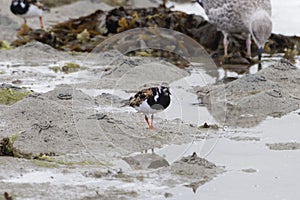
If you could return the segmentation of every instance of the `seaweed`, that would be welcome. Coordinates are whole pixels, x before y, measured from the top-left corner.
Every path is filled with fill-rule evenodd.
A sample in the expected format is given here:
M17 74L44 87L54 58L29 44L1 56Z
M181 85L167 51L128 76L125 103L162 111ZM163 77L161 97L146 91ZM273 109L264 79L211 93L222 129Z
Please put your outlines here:
M9 137L5 137L0 140L0 156L8 156L20 158L31 158L31 154L25 153L22 152L18 150L13 146L15 141L17 138L18 134L15 134Z
M211 55L217 65L224 64L236 64L249 65L257 62L257 60L248 58L246 54L245 40L246 36L243 34L235 34L231 36L229 45L231 50L229 58L223 58L223 48L222 41L223 37L221 32L217 30L215 26L211 24L202 17L194 14L189 14L179 11L174 11L170 8L166 7L164 3L157 7L143 8L134 8L136 9L121 7L115 8L109 11L98 10L89 15L80 17L76 19L71 19L53 26L48 30L34 30L24 25L18 34L18 39L13 42L11 46L18 46L23 45L34 40L47 44L55 48L66 51L91 52L98 45L110 36L130 29L146 27L154 27L170 29L180 32L189 36L202 45ZM266 43L264 52L269 54L280 53L285 53L288 48L296 51L290 52L294 55L298 55L299 50L300 38L296 36L286 36L278 34L272 34L268 42ZM155 49L150 51L146 50L139 50L136 52L131 52L130 55L137 56L143 55L156 57L159 56L174 56L167 53L162 53ZM253 42L252 49L252 54L255 55L258 49ZM185 62L180 57L176 57L175 64L179 61L179 65ZM286 56L290 57L291 53Z
M69 161L64 161L58 160L54 157L59 155L55 154L57 153L52 152L35 154L22 152L22 151L14 147L14 144L17 138L20 133L16 134L14 134L9 137L5 137L0 139L0 156L8 156L18 158L22 158L31 160L37 165L45 167L57 167L60 165L72 166L77 165L85 166L86 165L93 165L97 164L101 165L106 166L109 164L102 162L94 163L96 162L86 160L86 161L73 162Z

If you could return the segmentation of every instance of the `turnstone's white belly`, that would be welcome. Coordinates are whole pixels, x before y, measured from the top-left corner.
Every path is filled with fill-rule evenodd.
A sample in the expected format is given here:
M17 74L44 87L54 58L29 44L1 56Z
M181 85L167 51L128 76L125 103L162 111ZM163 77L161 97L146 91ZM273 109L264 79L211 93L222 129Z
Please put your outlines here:
M29 7L28 11L24 14L19 16L23 17L21 18L30 18L42 16L43 12L43 10L32 4L29 6Z
M161 109L155 109L151 108L149 104L148 105L147 101L144 101L138 106L133 107L139 112L141 112L145 114L152 114L162 111L164 109L161 105ZM156 105L159 106L159 104Z

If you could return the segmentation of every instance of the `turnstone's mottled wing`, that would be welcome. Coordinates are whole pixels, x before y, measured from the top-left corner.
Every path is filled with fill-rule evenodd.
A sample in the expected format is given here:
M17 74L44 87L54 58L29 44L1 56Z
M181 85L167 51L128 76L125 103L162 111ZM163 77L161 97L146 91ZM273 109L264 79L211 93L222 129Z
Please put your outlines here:
M166 109L169 105L171 100L170 97L170 92L168 87L160 86L158 87L154 87L146 89L144 89L135 94L133 98L132 96L129 101L129 105L133 107L137 110L146 114L153 113Z
M149 96L153 96L153 92L151 88L147 88L149 89L144 89L135 94L133 98L132 96L129 100L129 104L131 107L135 107L140 105L149 98L151 97Z

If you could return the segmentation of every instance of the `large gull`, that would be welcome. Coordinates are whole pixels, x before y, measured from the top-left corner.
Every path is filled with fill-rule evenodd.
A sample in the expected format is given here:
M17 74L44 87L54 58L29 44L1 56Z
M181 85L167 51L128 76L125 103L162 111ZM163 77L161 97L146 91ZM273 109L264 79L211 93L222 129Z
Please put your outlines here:
M222 31L224 36L224 56L228 55L227 51L229 42L228 41L228 34L233 33L241 33L243 32L248 34L246 41L247 51L247 55L251 58L251 35L258 48L258 57L260 61L264 45L270 36L272 31L271 10L271 5L270 0L196 0L204 9L208 17L210 22L216 25L218 29Z

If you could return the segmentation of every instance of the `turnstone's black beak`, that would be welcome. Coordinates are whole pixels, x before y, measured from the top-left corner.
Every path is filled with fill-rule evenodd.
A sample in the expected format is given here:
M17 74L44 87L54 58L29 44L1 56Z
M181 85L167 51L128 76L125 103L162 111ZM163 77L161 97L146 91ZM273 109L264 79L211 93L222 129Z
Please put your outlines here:
M261 61L263 49L263 47L259 47L258 50L258 60Z

